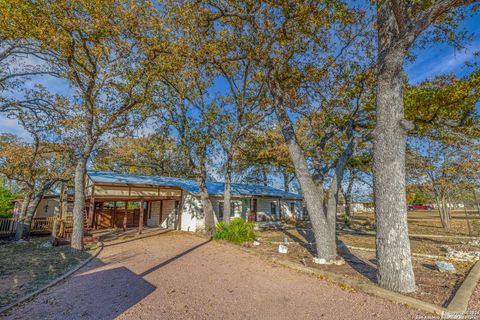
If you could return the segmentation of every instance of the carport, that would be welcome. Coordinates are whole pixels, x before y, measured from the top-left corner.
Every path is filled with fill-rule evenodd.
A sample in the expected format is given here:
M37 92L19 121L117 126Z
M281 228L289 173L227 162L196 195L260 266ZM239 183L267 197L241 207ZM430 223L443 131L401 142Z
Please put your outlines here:
M138 227L140 234L144 226L159 227L174 229L181 229L181 207L180 205L183 193L181 188L168 186L155 186L142 183L127 183L120 181L99 181L94 174L87 175L86 198L86 211L85 226L89 229L96 229L118 227L116 228Z

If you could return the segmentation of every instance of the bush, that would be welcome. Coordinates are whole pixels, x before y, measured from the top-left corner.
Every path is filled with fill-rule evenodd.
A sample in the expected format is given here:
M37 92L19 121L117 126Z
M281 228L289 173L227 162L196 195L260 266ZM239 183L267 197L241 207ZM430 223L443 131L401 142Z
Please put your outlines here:
M0 218L12 218L13 214L12 216L12 213L0 213Z
M255 240L254 224L243 219L239 218L235 218L228 223L222 221L217 224L216 227L215 239L219 239L224 240L235 243L241 243Z

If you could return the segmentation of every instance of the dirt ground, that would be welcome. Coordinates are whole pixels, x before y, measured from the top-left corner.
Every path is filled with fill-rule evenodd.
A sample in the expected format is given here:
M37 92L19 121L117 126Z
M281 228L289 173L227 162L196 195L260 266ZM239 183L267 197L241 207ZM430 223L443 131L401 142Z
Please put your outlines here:
M265 256L274 257L277 259L284 259L305 265L310 267L332 272L370 282L376 283L376 267L375 252L350 249L348 255L344 255L346 262L344 266L328 265L318 265L313 262L313 247L308 245L296 243L289 237L288 253L284 254L278 253L278 240L284 237L285 231L266 231L257 233L261 244L258 246L250 246L249 250L258 252ZM436 270L434 265L435 259L413 257L413 263L417 286L416 292L409 295L418 299L424 301L445 307L451 299L453 295L473 265L472 262L449 261L455 265L457 273L442 273ZM287 234L291 234L292 230L286 230Z
M170 232L157 236L106 246L99 256L72 277L41 294L30 302L13 310L6 318L13 319L203 319L413 319L421 313L417 311L357 292L347 291L325 281L272 264L233 247L181 232Z
M5 306L33 291L47 284L59 276L67 272L89 256L89 252L80 252L72 250L66 246L52 248L48 245L49 237L42 237L32 237L29 242L16 242L4 240L0 241L0 307Z
M442 247L446 245L452 249L463 251L478 251L480 248L476 247L474 248L467 243L471 240L460 238L429 238L411 237L410 239L411 249L413 253L441 256L446 256L446 251ZM314 242L313 234L308 225L300 228L291 227L283 232L276 232L268 231L263 233L263 236L270 241L283 241L285 235L294 242ZM342 230L338 230L338 239L342 240L346 245L356 247L371 249L375 249L375 234L352 234Z

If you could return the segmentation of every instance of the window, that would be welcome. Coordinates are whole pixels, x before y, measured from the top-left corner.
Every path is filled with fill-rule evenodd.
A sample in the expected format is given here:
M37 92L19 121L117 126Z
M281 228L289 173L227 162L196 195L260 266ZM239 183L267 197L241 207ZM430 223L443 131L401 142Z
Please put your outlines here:
M252 202L253 200L252 205L252 210L255 212L257 212L257 199L253 199Z
M236 216L235 215L235 202L231 202L230 211L231 218L232 217Z
M224 213L224 204L223 202L219 202L218 204L219 206L218 211L219 215L219 219L223 219Z
M294 202L290 202L290 212L293 216L295 213L295 204Z
M277 212L276 208L277 210L277 206L276 202L271 202L271 214L275 216L277 215L276 210Z

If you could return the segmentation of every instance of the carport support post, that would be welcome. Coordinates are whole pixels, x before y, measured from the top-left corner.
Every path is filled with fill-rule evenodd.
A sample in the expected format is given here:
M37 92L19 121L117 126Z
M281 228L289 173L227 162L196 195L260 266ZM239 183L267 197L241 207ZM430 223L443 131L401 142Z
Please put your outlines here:
M95 200L93 196L91 196L90 199L89 203L87 220L88 222L88 227L91 228L93 227L95 210Z
M178 217L177 222L178 220L178 230L183 230L181 229L182 217L182 211L183 195L183 191L182 191L180 199L178 203L177 213Z
M141 234L143 229L144 219L144 207L145 201L142 199L140 203L140 213L139 220L138 233Z
M125 201L125 208L123 220L123 231L126 231L127 225L127 217L128 205L128 201Z
M114 201L113 213L112 217L113 215L112 220L112 227L116 228L117 227L116 222L116 213L117 203L118 202Z

